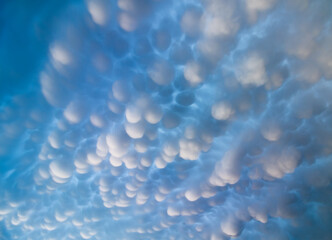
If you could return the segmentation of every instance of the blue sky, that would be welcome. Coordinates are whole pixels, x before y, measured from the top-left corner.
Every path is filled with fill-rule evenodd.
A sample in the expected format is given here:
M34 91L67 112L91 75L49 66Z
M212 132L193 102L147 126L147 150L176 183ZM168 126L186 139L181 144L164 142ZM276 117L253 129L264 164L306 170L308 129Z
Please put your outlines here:
M312 239L328 240L332 238L331 182L332 178L332 17L332 2L328 0L139 0L33 1L18 0L0 2L0 239L46 239L183 240L273 239L277 240Z

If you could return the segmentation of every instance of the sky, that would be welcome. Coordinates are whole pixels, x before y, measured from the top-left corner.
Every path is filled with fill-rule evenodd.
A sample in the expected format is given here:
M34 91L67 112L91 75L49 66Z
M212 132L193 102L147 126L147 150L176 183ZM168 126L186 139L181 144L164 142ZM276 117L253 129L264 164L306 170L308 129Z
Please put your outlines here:
M103 240L298 240L332 240L332 0L49 0L6 0L0 2L0 240L40 240L80 239Z

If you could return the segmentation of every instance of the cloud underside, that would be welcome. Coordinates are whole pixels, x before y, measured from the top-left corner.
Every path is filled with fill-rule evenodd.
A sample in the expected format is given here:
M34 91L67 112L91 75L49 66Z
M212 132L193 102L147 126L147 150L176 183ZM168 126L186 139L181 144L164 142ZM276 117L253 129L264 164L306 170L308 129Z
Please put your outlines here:
M332 235L331 183L332 177L332 18L332 2L328 0L305 1L293 0L204 0L182 1L148 0L87 0L80 3L68 1L58 5L52 2L39 5L38 12L15 2L5 3L0 16L9 20L3 23L4 36L0 41L9 50L0 50L0 62L7 70L0 70L1 85L0 98L0 239L203 239L216 240L239 239L329 239ZM26 35L24 46L18 46L16 36ZM27 28L11 34L10 29L15 29L23 22Z

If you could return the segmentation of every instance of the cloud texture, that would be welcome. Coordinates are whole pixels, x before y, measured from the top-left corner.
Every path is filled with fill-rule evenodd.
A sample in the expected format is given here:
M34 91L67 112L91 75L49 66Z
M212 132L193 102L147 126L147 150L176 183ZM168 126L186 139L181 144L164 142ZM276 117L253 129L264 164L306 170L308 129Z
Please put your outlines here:
M194 239L222 240L233 239L331 239L332 235L332 41L332 2L328 0L195 0L186 1L146 0L87 0L83 1L52 1L33 3L26 1L11 1L0 3L0 46L0 113L0 239L101 239L163 239L167 240Z

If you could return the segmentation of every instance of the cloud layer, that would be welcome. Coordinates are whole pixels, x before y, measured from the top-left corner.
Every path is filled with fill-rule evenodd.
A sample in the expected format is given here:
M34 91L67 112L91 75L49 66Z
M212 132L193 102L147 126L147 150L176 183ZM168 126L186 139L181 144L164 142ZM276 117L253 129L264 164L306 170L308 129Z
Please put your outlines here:
M0 4L1 27L3 31L0 44L5 47L0 50L0 102L0 239L175 239L207 239L211 240L246 239L330 239L332 235L331 201L332 157L332 2L328 0L303 1L295 0L202 0L180 1L150 0L87 0L42 3L34 7L27 3L11 2Z

